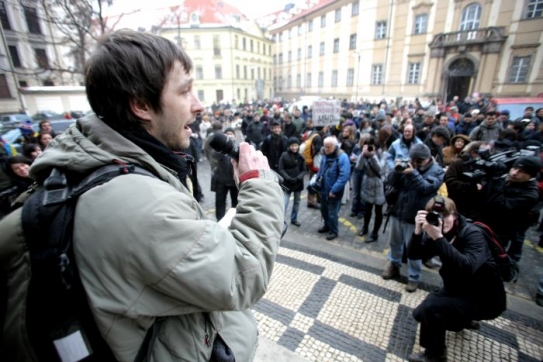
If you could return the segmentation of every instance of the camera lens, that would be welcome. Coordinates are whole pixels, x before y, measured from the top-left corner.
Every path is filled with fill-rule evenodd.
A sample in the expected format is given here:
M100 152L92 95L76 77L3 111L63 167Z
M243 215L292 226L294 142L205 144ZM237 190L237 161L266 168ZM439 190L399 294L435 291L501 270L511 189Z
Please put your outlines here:
M434 212L430 212L426 214L426 221L430 224L434 226L439 226L439 222L440 216L438 213Z

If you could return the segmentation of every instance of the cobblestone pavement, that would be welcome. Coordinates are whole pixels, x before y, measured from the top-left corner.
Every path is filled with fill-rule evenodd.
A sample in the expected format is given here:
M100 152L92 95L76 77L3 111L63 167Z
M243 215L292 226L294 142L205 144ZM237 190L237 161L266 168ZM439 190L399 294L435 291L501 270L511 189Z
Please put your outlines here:
M339 237L331 243L315 231L322 225L319 211L305 208L305 198L299 213L300 228L291 225L282 243L268 291L263 299L253 308L261 334L310 361L405 361L409 353L419 351L418 336L418 325L411 316L412 311L441 281L435 270L424 269L423 282L415 293L405 292L405 278L385 281L380 276L388 249L388 233L381 234L378 243L365 244L363 238L356 235L363 221L347 216L350 212L350 201L342 207ZM532 229L528 234L521 266L521 277L516 285L507 285L509 309L495 320L482 322L480 331L465 331L447 334L448 361L543 361L543 308L536 306L533 300L539 275L543 273L542 250L535 247L539 235ZM205 198L202 203L210 218L214 218L214 194L209 191L209 166L205 160L199 164L199 175Z

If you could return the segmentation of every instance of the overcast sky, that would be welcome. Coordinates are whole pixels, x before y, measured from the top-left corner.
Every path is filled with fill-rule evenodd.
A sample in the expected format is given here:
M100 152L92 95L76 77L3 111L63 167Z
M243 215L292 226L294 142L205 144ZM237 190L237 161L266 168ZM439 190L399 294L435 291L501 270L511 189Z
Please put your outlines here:
M249 18L253 18L260 17L284 8L287 3L296 3L300 0L271 0L267 1L251 0L226 0L225 2L237 8ZM156 8L179 5L182 0L114 0L111 10L115 13L129 12L137 9Z

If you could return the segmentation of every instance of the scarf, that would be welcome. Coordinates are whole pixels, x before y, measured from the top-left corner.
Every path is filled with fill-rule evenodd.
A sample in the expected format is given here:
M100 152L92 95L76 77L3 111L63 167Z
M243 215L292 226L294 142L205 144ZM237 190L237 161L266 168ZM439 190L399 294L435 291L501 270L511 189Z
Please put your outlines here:
M137 130L120 132L123 136L141 148L153 158L158 163L176 172L179 179L184 186L187 187L187 177L191 174L192 164L195 162L192 156L179 152L174 152L168 148L161 142L145 130L141 128L135 129Z

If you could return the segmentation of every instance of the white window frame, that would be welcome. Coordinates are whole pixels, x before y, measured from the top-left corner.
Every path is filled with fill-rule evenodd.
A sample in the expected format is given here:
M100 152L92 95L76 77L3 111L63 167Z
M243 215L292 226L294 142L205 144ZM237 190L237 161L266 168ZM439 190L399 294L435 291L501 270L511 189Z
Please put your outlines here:
M460 27L460 31L478 30L480 23L482 9L481 5L477 3L472 3L467 6L463 9L461 18Z
M383 65L381 64L374 64L372 67L372 74L371 78L372 82L372 85L379 85L383 84Z
M428 22L428 14L419 14L415 16L413 34L417 35L421 34L425 34L427 32Z
M350 86L350 87L354 86L354 68L349 68L347 71L347 75L346 86Z
M337 70L333 70L331 76L331 86L333 87L337 87L338 85L338 72Z
M349 50L354 50L356 49L357 41L357 34L355 33L353 34L351 34L349 40Z
M527 56L514 56L511 65L508 79L508 83L519 84L527 83L529 76L530 67L531 61L531 55Z
M381 39L385 39L387 35L387 21L377 21L375 27L375 39L379 40Z
M322 71L318 73L318 87L321 88L324 86L324 71L323 73Z
M422 63L420 62L410 62L408 67L407 84L411 85L420 84L420 80L422 68Z
M338 53L339 51L340 46L340 42L339 38L336 38L335 40L334 38L333 53Z
M529 0L527 4L525 16L526 19L531 19L543 17L543 0Z

